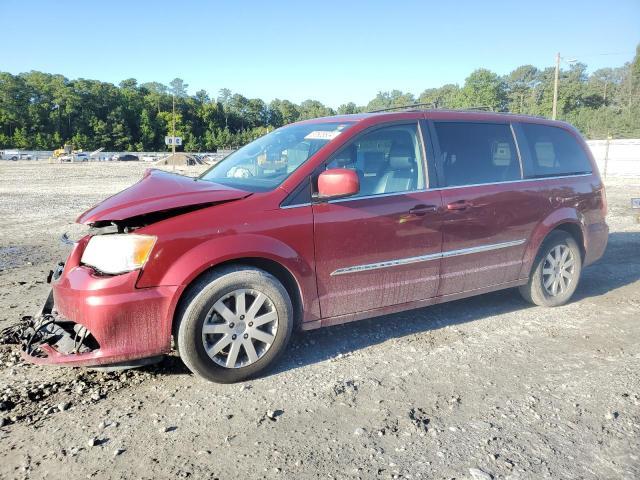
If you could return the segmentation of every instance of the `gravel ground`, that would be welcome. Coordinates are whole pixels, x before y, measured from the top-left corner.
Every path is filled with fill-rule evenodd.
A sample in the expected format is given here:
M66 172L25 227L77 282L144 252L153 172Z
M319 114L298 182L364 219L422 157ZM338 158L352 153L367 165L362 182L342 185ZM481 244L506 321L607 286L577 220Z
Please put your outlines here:
M119 373L102 373L79 369L31 366L21 361L10 344L0 346L0 478L346 478L595 479L640 478L640 227L629 208L631 196L640 196L640 178L608 180L610 243L604 258L586 270L573 303L555 310L529 306L512 290L297 335L279 365L265 377L233 386L202 382L189 373L177 357L169 356L160 365ZM146 165L135 164L52 165L39 162L0 163L0 329L35 311L49 289L43 279L53 263L66 255L57 238L66 230L74 230L73 219L91 205L139 179Z

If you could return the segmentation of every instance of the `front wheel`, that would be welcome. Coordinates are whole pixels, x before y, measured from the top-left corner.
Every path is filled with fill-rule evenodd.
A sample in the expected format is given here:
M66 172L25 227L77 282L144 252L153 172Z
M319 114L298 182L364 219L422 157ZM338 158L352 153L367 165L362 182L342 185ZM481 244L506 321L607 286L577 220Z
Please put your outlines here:
M563 231L554 231L544 240L536 257L528 283L520 287L520 292L524 299L534 304L549 307L559 306L568 302L576 289L580 278L582 265L581 251L575 239L569 234Z
M190 289L181 305L177 337L178 351L185 365L194 373L210 381L228 383L236 382L255 376L273 364L277 358L284 350L290 338L294 323L292 303L286 290L275 277L262 270L245 266L232 266L213 271L197 281Z

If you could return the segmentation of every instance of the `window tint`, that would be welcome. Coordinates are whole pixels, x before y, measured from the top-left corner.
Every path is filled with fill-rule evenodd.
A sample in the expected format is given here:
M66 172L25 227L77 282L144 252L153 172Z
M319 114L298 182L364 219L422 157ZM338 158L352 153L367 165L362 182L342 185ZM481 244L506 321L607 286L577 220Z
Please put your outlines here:
M435 122L435 128L440 150L440 158L446 186L456 186L500 182L521 179L520 166L517 152L510 126L505 124Z
M424 166L421 144L416 124L385 127L363 135L348 144L338 152L334 156L327 164L327 169L334 168L347 168L355 170L360 180L360 192L355 197L416 190L424 188Z
M533 124L522 124L521 127L528 144L531 162L527 167L527 177L539 177L587 173L591 173L592 169L590 162L586 154L573 135L562 128Z

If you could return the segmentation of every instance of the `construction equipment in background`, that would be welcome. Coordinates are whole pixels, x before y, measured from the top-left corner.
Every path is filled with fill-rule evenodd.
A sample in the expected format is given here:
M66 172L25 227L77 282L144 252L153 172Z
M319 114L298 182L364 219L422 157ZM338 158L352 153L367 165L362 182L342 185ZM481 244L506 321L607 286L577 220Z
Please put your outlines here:
M60 148L53 151L53 154L54 158L58 159L63 156L67 155L71 155L76 153L80 153L83 151L81 150L74 150L72 144L67 144L65 143L63 147Z

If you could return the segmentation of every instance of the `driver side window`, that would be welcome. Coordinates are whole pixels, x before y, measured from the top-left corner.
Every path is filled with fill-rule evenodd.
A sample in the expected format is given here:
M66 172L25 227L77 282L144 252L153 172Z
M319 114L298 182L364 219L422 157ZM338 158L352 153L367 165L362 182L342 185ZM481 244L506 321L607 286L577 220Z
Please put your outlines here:
M425 188L425 181L423 152L417 125L417 124L396 125L385 127L363 134L346 145L333 156L327 164L327 169L336 168L345 168L355 170L360 181L360 192L351 198L375 195L413 191Z

